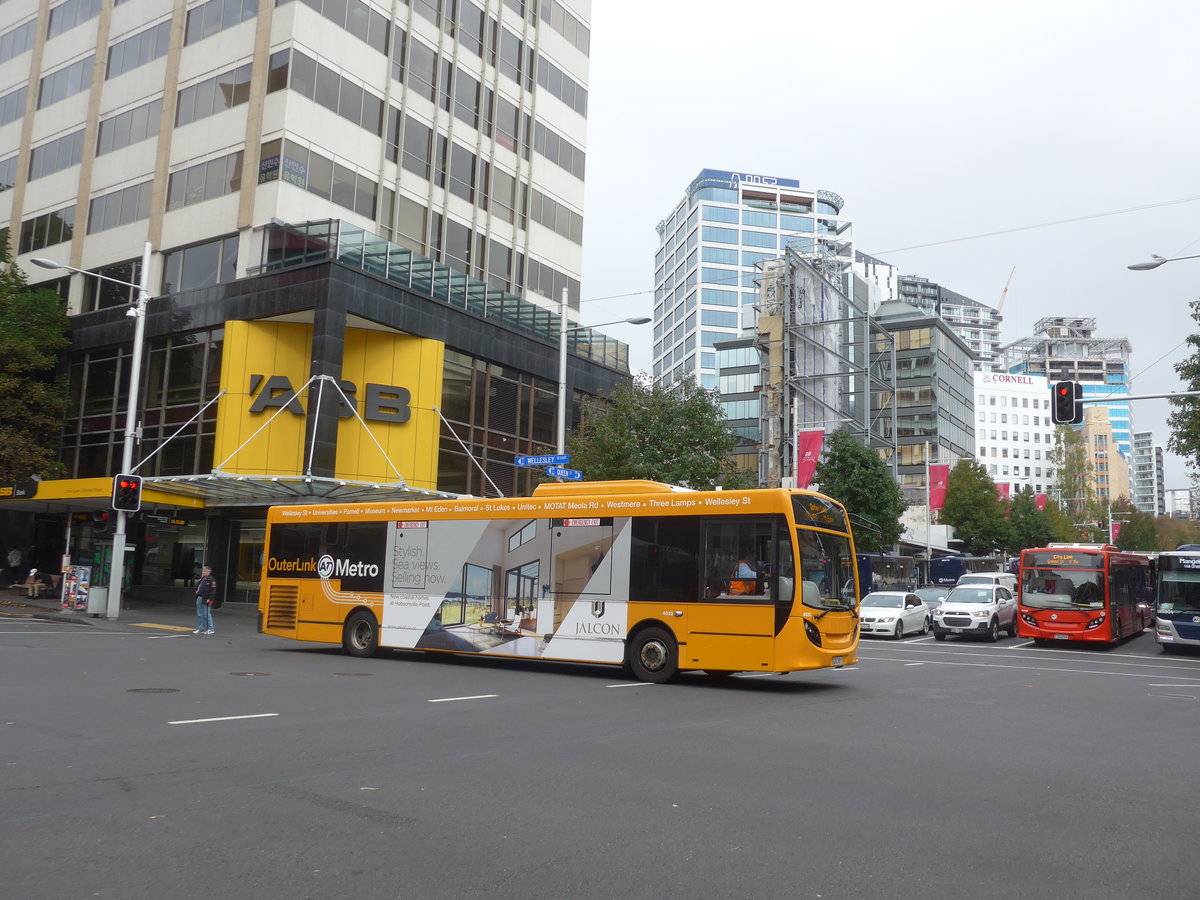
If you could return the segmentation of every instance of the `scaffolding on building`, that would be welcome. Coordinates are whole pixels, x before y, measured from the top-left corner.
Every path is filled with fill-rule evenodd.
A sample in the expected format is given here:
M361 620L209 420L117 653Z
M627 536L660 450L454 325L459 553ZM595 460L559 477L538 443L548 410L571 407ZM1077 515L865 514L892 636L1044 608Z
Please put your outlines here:
M1127 368L1132 347L1127 338L1105 338L1096 336L1096 318L1080 316L1055 316L1042 318L1035 323L1032 335L1006 345L1001 349L1005 371L1044 375L1051 380L1073 380L1088 383L1123 384L1132 390Z
M756 344L760 353L763 378L760 416L759 481L765 486L779 486L795 474L797 437L802 431L846 429L867 447L890 450L894 475L897 458L893 441L878 428L881 417L890 416L890 435L898 433L895 382L883 373L895 373L895 341L887 331L874 323L866 295L855 296L855 284L848 259L825 253L801 252L789 246L782 258L759 264L760 300L756 309Z

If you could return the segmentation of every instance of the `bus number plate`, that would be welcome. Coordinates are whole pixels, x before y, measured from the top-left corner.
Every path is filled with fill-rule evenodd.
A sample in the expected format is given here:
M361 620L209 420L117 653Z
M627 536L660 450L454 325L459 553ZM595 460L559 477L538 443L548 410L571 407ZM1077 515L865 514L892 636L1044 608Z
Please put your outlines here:
M832 660L832 665L835 667L840 667L844 666L844 656L834 656Z
M1065 634L1054 634L1053 637L1054 639L1065 640L1069 639L1069 636Z

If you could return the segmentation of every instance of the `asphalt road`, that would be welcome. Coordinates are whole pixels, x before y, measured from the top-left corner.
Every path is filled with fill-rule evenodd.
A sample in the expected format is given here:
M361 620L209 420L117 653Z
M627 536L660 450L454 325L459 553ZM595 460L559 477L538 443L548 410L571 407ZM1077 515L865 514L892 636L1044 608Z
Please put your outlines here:
M858 668L783 676L741 676L721 683L690 674L665 687L629 682L615 670L398 653L367 661L255 634L251 619L218 616L216 637L128 623L97 625L0 618L0 761L0 848L4 895L16 898L748 897L857 898L1156 898L1193 896L1197 715L1200 657L1162 657L1148 633L1110 650L1035 648L1012 638L993 645L950 639L865 640Z

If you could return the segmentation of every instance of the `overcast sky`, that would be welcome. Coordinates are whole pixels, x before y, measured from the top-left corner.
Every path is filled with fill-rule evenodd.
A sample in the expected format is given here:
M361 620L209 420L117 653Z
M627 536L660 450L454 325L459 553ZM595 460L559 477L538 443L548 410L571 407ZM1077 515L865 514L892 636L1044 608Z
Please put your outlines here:
M1200 296L1200 259L1173 262L1146 273L1125 268L1153 253L1169 257L1200 253L1200 4L1192 0L849 0L837 3L806 0L593 0L582 319L587 324L638 314L651 315L656 226L682 198L687 184L705 167L800 179L802 187L842 194L858 249L995 307L1015 266L1003 311L1003 342L1024 338L1043 315L1095 316L1100 337L1128 337L1135 395L1182 390L1172 365L1189 354L1183 338L1198 330L1187 304ZM1134 427L1167 444L1166 400L1133 402ZM630 344L633 368L650 369L651 326L604 328ZM1189 485L1183 460L1167 455L1167 489ZM969 240L959 239L1011 229L1020 231Z

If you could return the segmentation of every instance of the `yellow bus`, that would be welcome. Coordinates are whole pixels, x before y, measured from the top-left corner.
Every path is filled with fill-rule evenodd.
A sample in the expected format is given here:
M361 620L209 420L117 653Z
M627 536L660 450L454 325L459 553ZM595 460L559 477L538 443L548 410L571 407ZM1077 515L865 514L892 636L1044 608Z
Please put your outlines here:
M858 582L853 539L844 508L827 496L804 490L691 491L649 481L544 483L530 497L274 507L269 510L259 615L259 632L308 642L340 643L350 656L369 657L381 647L618 665L642 681L667 682L680 671L699 670L716 676L748 671L783 673L856 663Z

